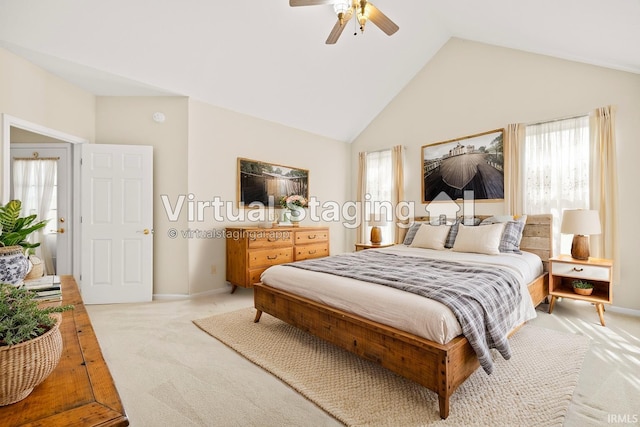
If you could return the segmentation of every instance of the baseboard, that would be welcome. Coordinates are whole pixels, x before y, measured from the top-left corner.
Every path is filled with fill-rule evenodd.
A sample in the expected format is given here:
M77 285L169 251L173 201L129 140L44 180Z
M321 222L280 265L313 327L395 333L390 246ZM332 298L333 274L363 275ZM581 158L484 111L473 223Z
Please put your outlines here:
M224 287L197 293L193 294L153 294L153 300L184 300L189 299L218 294L227 293L231 292L229 287Z
M613 312L632 316L636 317L640 317L640 310L626 308L614 306L605 307L605 309L610 311Z

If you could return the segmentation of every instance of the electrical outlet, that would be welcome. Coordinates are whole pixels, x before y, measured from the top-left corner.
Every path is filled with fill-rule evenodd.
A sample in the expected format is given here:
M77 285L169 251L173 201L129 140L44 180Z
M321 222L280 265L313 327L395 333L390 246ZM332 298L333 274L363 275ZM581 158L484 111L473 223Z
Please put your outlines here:
M211 274L213 275L217 273L217 267L214 263L212 266L211 264Z

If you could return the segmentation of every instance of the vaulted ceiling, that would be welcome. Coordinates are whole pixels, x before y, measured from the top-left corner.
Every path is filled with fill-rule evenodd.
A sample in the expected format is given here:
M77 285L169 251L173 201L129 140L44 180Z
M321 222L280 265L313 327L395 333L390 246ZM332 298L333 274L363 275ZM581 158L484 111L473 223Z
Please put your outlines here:
M364 33L354 36L355 28L349 25L334 46L324 43L336 20L332 6L289 7L288 0L108 0L54 0L43 2L19 0L0 0L0 45L97 95L184 95L224 108L342 141L352 141L437 52L452 36L636 73L640 73L640 0L538 0L534 2L507 0L401 0L377 0L372 2L401 28L390 38L369 22Z

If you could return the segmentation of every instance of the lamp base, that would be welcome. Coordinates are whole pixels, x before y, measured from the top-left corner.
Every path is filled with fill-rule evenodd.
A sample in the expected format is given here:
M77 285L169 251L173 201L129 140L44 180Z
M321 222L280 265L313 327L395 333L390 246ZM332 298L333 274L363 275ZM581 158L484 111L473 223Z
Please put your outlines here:
M589 240L588 236L584 235L574 235L571 248L571 254L572 258L579 260L588 260L590 255L589 246Z
M382 236L380 227L376 226L372 226L371 231L370 240L373 245L380 245L382 241Z

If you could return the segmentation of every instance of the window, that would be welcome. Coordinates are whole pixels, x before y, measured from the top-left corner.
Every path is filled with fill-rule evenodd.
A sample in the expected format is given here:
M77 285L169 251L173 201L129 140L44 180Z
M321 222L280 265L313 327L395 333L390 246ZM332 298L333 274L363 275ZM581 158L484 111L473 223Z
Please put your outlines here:
M524 212L535 214L551 213L553 216L554 254L569 253L573 235L560 235L560 228L563 209L589 209L589 123L588 116L579 117L542 123L527 126L523 154L523 178L524 192L523 203Z
M392 193L393 189L392 162L392 154L391 150L380 151L367 153L366 158L367 165L366 188L366 193L370 196L369 203L371 208L367 213L368 215L373 214L380 215L388 220L388 225L381 228L383 243L392 243L394 227L391 226L393 222L392 211ZM369 226L367 229L367 237L370 232Z

